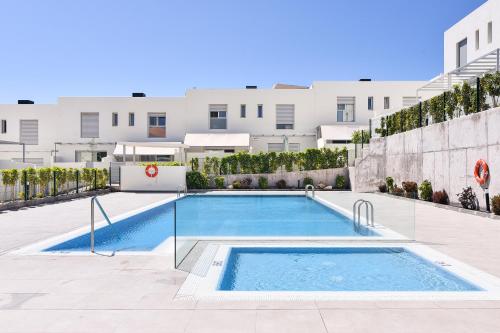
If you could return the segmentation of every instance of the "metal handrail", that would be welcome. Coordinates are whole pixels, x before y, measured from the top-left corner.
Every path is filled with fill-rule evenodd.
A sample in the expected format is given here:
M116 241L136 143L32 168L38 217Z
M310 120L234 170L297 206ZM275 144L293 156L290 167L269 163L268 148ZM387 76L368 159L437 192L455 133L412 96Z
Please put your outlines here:
M374 226L374 209L373 205L370 201L362 199L359 199L353 203L353 219L354 229L358 231L361 225L361 209L364 204L366 208L365 212L366 216L365 218L367 226L375 227Z
M91 227L90 244L90 248L92 253L94 253L95 233L95 226L94 209L95 203L96 203L101 213L104 217L107 223L110 225L112 224L108 216L104 210L97 197L95 196L91 198Z
M187 187L184 185L179 185L177 188L177 198L179 198L181 193L181 189L182 191L183 189L184 195L187 195Z
M309 184L305 186L305 196L308 197L308 190L311 189L312 191L312 197L315 197L315 187L311 184Z

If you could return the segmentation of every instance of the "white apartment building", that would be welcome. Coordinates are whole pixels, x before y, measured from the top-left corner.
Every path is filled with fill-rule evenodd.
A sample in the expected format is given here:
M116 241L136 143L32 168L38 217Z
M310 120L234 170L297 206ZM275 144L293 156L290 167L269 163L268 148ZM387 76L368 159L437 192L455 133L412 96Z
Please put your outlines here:
M57 104L49 105L28 104L0 105L0 119L3 125L0 138L5 143L0 145L1 159L22 160L22 146L6 142L19 142L25 144L25 161L33 163L47 165L56 162L100 161L105 157L112 161L123 161L123 148L119 142L182 142L189 146L188 156L222 155L242 150L253 152L268 151L301 151L308 148L344 144L349 141L354 130L368 127L370 118L375 115L400 109L409 99L415 100L415 90L425 82L384 82L366 81L344 82L315 82L309 87L294 86L278 84L270 89L262 89L251 86L244 89L189 89L184 97L147 97L143 94L133 94L140 97L60 97ZM176 148L150 147L137 147L135 153L137 160L146 161L179 159ZM125 151L127 161L132 159L132 146Z

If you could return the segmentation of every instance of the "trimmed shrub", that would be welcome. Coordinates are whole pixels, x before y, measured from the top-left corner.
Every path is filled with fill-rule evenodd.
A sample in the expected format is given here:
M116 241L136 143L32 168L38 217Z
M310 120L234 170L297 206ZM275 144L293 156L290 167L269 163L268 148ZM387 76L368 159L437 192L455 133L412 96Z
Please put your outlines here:
M405 196L409 198L418 198L418 186L416 182L408 181L406 181L402 183L402 188L403 188L405 192Z
M253 179L248 177L240 181L241 187L243 189L247 189L251 188L252 180Z
M344 176L343 175L339 175L336 177L335 184L335 188L340 189L345 189L346 184L346 180Z
M433 196L432 186L430 182L431 181L425 180L419 185L420 197L421 199L427 201L432 201L432 194Z
M232 187L233 185L233 189L241 189L242 187L241 182L239 180L235 180L234 182L233 180Z
M440 191L433 192L432 199L433 202L436 203L447 205L449 205L449 198L447 192L443 189L444 190Z
M265 177L259 177L258 181L258 185L260 189L267 189L269 187L268 184L268 179Z
M224 177L220 176L214 179L215 185L217 189L223 189L224 187L224 181L225 181Z
M500 195L494 195L491 200L492 210L495 215L500 215Z
M387 186L384 182L382 185L381 183L378 187L378 188L381 193L386 193L387 191Z
M305 177L303 181L303 185L304 189L307 185L313 185L313 179L309 177Z
M206 175L197 171L191 171L186 173L186 181L188 189L204 189L208 188L208 179Z
M477 198L475 194L470 186L463 188L462 192L457 194L458 198L458 200L461 204L463 208L473 210L478 210L479 208L479 203Z
M286 189L287 187L286 181L282 179L276 182L276 187L280 189Z
M399 187L396 185L395 184L392 191L392 195L393 194L397 196L403 196L404 194L404 190L400 187Z
M387 188L389 193L392 193L394 188L394 179L391 177L386 177L386 182Z

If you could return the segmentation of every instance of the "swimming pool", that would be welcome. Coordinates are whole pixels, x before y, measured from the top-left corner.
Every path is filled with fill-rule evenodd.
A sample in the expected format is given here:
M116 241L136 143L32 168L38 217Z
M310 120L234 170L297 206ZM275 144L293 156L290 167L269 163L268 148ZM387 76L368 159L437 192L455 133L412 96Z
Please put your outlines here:
M450 272L402 247L239 247L231 248L217 290L224 291L382 291L413 292L417 291L436 292L452 292L481 291L482 289Z
M298 237L302 236L313 237L363 237L380 235L364 226L355 232L352 220L314 200L303 196L287 195L191 195L175 201L175 215L173 202L169 202L118 221L110 225L97 229L95 233L95 250L100 251L152 251L169 237L174 235L174 215L177 236L216 237ZM89 251L90 234L87 233L47 248L44 252L59 251Z

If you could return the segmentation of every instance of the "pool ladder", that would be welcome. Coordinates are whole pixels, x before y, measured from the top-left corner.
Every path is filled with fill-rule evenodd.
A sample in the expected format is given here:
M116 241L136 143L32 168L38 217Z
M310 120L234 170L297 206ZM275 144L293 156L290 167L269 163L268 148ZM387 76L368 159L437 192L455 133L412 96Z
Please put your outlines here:
M95 224L94 209L96 203L101 213L104 217L107 223L110 225L112 224L108 216L104 210L97 197L98 196L93 196L91 199L91 224L90 243L90 247L91 253L95 252L94 248L95 240Z
M315 187L311 184L309 184L305 186L305 196L308 197L308 192L310 188L312 191L312 196L314 199L315 195Z
M374 209L373 205L370 201L362 199L358 199L353 205L353 216L354 228L357 232L360 228L361 224L361 210L362 206L366 207L365 213L366 213L365 219L367 226L375 227L374 226Z
M185 194L183 195L187 195L187 187L184 185L179 185L177 188L177 198L180 198L181 194L181 191Z

